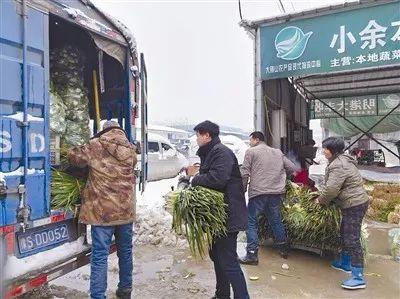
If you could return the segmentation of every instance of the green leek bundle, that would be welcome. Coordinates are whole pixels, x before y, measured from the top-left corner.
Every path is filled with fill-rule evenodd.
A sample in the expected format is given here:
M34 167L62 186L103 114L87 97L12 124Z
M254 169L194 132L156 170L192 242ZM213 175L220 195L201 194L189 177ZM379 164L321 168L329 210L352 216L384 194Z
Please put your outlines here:
M226 209L226 205L224 199L224 193L198 186L173 192L170 198L170 205L172 209L173 220L172 227L176 234L181 235L184 233L189 244L190 249L193 255L203 258L208 250L212 245L214 239L221 236L226 235L226 220L227 216Z
M53 170L52 173L51 191L52 199L51 203L53 209L65 209L73 211L76 205L79 202L80 194L83 189L85 185L85 181L81 179L78 179L64 172L56 170Z

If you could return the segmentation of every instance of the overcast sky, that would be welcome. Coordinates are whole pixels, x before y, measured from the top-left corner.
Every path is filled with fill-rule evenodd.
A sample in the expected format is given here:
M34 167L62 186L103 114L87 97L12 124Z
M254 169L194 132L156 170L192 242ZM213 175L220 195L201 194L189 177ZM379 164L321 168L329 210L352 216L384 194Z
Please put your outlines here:
M160 1L142 0L95 0L99 6L128 26L136 37L139 51L145 53L149 79L149 123L163 123L171 121L194 123L208 118L222 125L227 125L249 130L253 129L253 42L238 24L240 20L237 0L226 0L198 1L190 0ZM251 20L281 14L278 0L250 1L242 0L242 10L243 18ZM343 1L329 0L310 1L282 0L287 12L298 11L319 6L332 4Z

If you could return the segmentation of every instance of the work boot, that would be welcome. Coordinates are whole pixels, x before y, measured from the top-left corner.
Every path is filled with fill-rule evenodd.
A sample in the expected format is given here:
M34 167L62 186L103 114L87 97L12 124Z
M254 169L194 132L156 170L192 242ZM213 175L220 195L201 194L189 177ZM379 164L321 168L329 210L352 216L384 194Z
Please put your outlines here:
M131 299L131 294L132 290L129 288L125 288L123 289L117 289L116 294L117 298L120 299Z
M358 289L365 289L366 287L366 282L364 279L363 272L363 268L359 267L351 267L351 278L342 282L341 287L342 285L342 288L351 290Z
M247 254L243 258L239 258L239 262L242 264L249 265L258 265L258 253L255 251L248 251Z
M340 270L347 273L351 273L351 257L349 254L342 252L339 257L340 258L335 260L331 263L331 267L335 269Z
M290 248L289 243L282 243L284 244L279 244L278 247L279 253L282 258L286 259L288 258L289 250Z

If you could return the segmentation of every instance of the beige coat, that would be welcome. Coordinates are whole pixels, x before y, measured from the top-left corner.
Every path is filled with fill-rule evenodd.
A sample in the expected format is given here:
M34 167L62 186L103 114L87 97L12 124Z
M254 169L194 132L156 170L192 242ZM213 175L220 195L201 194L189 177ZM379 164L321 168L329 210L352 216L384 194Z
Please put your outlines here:
M286 179L286 172L290 173L297 170L297 166L284 156L281 150L269 147L263 141L261 143L247 150L245 156L244 161L241 168L241 172L245 189L246 191L248 184L249 199L259 195L270 194L281 194L285 193Z

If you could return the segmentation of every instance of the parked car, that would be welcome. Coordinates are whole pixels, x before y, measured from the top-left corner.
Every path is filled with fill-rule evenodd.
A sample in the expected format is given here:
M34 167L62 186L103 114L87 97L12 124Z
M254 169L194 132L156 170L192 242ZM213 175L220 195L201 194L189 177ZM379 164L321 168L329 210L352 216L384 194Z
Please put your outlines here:
M148 181L154 181L164 179L172 178L177 176L182 168L188 166L188 161L184 155L177 151L174 145L171 144L168 139L160 135L153 133L148 133ZM139 160L141 157L139 154ZM138 137L139 141L141 139Z

